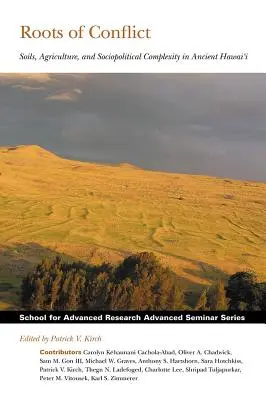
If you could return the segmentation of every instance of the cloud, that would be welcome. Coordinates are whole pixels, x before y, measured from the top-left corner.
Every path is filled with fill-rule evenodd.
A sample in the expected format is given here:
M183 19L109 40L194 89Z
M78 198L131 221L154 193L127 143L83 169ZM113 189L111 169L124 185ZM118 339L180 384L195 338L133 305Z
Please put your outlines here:
M54 94L48 95L45 99L45 100L50 101L54 101L69 102L73 102L77 101L78 97L78 95L82 93L81 91L77 91L77 89L74 90L69 92L65 92Z
M265 88L266 76L262 74L59 74L9 75L0 76L0 144L9 145L28 143L36 143L60 154L81 159L103 162L127 162L146 168L182 172L226 176L245 179L266 180L266 160L265 156L266 142L266 93Z
M42 74L37 73L29 74L22 73L18 74L14 74L0 73L0 83L3 84L9 84L13 82L19 82L17 83L24 82L29 82L46 83L52 81L53 79L51 74L42 73Z
M40 86L34 87L36 86L29 86L20 84L16 84L11 86L13 87L11 88L18 89L26 91L34 91L45 90L45 87L44 86Z
M77 114L74 118L66 119L67 122L66 125L62 130L62 137L73 143L86 144L94 142L95 144L101 140L105 140L106 134L107 129L108 131L108 125L97 116L98 115L88 113L84 114Z
M46 89L46 85L53 82L53 78L48 74L20 74L0 74L0 86L10 86L14 89L25 91L43 91Z

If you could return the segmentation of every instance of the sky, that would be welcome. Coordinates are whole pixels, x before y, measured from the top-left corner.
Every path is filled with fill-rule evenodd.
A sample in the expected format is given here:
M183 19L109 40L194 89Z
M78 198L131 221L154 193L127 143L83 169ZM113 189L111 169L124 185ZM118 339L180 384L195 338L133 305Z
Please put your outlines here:
M37 144L60 155L76 159L104 163L130 163L146 169L236 178L237 179L266 181L266 75L262 74L32 74L0 74L0 146L12 146L22 144Z

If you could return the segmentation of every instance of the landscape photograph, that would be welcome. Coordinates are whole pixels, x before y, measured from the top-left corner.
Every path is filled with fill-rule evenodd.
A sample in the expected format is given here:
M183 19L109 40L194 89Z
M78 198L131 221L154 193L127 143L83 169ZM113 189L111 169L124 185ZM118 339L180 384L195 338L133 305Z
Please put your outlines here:
M262 74L126 74L0 74L0 311L17 310L133 310L266 311L266 76Z

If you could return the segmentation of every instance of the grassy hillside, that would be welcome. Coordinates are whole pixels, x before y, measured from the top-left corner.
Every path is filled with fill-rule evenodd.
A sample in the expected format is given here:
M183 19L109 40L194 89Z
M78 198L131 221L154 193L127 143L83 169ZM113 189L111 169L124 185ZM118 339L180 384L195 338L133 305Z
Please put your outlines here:
M66 258L81 259L97 264L104 260L116 262L129 253L143 250L154 251L164 262L170 266L193 288L220 278L224 279L234 271L253 268L262 279L266 279L266 184L209 177L146 171L127 164L114 166L86 163L61 158L37 146L19 146L11 148L0 148L0 308L6 308L15 302L17 289L21 277L30 266L46 256L50 257L57 253L63 253Z

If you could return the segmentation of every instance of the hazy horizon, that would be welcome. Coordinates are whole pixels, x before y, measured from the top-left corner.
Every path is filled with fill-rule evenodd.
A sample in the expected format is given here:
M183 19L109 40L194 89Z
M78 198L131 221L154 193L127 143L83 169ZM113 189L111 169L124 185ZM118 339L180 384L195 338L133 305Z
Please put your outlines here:
M0 146L10 146L28 144L36 144L64 157L85 161L114 164L128 163L147 169L181 173L208 175L248 180L266 181L266 159L265 155L266 143L266 93L265 89L266 77L262 74L32 74L0 74Z

